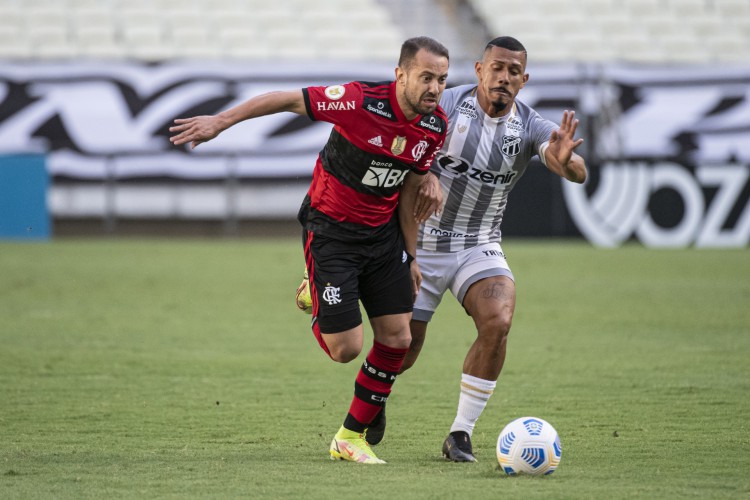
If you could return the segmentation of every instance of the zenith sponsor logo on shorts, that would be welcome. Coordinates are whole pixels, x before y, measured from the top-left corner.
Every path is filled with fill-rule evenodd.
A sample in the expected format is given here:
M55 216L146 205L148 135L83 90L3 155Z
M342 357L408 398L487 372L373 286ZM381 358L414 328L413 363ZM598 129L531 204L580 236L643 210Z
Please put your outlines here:
M449 231L443 230L436 228L431 228L430 233L431 235L451 237L454 238L468 238L477 237L477 234L466 234Z

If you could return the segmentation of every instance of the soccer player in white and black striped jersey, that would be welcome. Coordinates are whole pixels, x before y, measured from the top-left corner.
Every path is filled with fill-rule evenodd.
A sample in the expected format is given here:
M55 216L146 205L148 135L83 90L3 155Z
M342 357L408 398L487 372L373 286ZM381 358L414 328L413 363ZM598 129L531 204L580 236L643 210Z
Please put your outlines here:
M572 111L564 111L560 127L544 118L516 97L530 77L526 72L527 53L523 45L515 38L503 36L489 42L475 68L478 83L446 89L440 103L450 119L447 138L430 171L439 182L445 202L441 212L432 216L420 227L417 256L423 279L415 304L411 325L412 343L401 371L413 366L422 347L428 324L445 291L449 288L475 322L477 336L464 361L457 414L443 446L443 455L450 460L460 462L475 462L471 442L472 432L494 389L505 359L507 338L514 313L516 295L513 275L500 245L502 220L509 193L522 176L532 158L537 155L550 171L572 182L583 183L588 173L583 158L573 152L584 140L574 138L578 122Z

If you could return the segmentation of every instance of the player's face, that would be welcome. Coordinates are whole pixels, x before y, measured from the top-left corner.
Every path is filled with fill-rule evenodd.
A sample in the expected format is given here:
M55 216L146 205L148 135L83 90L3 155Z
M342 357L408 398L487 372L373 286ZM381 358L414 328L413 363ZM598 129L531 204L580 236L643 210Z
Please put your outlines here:
M475 69L478 79L478 101L486 113L491 116L501 116L509 112L516 96L528 80L529 74L525 73L526 59L526 53L513 51L500 47L491 47L491 49L485 52L482 61L475 62Z
M446 86L449 65L448 59L420 48L409 68L396 68L397 92L399 104L407 119L414 119L417 115L431 114L437 107L441 96Z

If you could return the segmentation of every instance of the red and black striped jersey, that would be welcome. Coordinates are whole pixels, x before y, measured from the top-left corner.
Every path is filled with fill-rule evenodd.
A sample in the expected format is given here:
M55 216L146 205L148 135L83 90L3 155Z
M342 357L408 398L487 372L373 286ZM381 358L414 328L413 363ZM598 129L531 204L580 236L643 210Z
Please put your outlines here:
M300 220L307 229L320 234L346 240L362 240L380 237L397 227L397 219L394 215L398 202L399 190L408 171L425 175L444 141L448 126L446 115L440 106L430 115L419 115L413 120L406 119L397 101L395 82L352 82L342 85L304 88L303 92L308 115L311 119L331 122L334 126L328 141L320 153L313 171L313 179L300 212Z

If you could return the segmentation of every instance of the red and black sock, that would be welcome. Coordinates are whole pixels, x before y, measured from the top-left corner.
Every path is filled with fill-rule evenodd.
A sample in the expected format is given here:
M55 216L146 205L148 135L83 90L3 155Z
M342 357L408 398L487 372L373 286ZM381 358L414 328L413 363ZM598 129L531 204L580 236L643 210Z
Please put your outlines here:
M385 405L397 375L400 370L409 348L400 349L386 346L375 341L356 378L354 396L347 416L344 423L344 427L350 430L361 433L368 427Z

